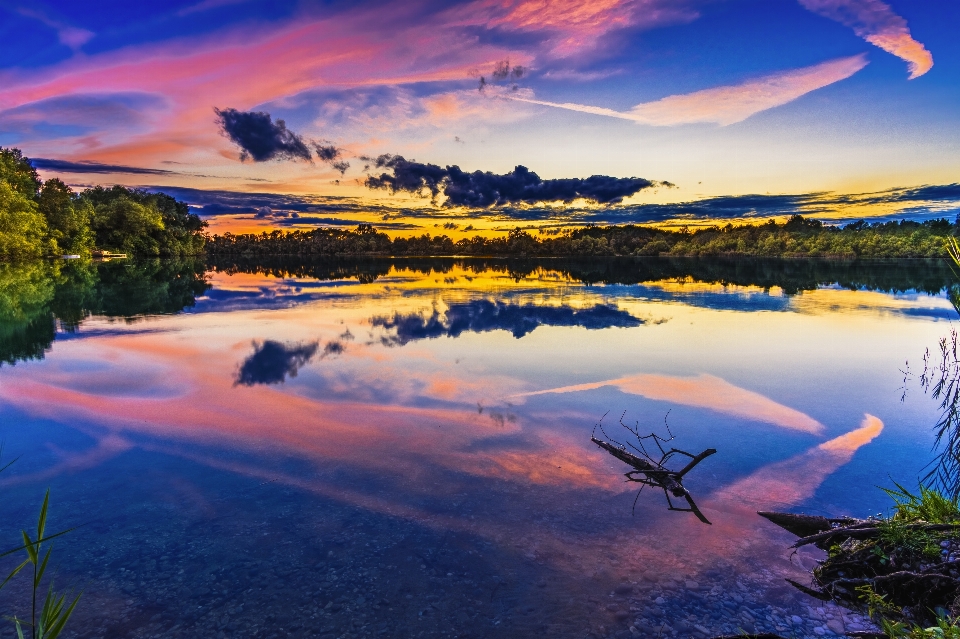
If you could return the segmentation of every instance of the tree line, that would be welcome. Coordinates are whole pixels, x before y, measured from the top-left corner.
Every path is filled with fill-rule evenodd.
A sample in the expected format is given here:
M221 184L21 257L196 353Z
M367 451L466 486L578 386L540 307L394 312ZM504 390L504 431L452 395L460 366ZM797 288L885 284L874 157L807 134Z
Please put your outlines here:
M168 195L117 186L106 188L99 186L76 193L57 177L42 181L28 158L19 149L0 148L0 261L20 261L67 254L89 256L96 250L142 256L177 257L202 253L205 239L203 231L207 224L190 211L187 205Z
M239 256L250 258L284 255L291 256L345 256L368 255L401 256L494 256L517 257L644 256L695 256L863 258L938 258L944 256L951 237L960 236L960 227L943 218L921 222L907 220L871 223L862 220L839 227L795 215L782 224L772 220L759 224L725 225L691 230L684 228L673 230L634 225L612 226L593 226L565 231L558 235L534 235L524 229L515 229L500 238L476 236L455 241L446 235L391 238L368 224L359 225L355 230L323 229L265 232L258 234L222 234L208 238L206 250L210 256Z

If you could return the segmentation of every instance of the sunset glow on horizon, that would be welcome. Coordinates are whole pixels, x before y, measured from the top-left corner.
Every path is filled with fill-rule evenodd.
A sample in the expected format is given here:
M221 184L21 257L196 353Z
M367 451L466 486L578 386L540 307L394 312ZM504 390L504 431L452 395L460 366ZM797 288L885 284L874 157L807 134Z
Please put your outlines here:
M263 2L259 0L183 0L132 6L110 1L89 7L63 2L0 6L6 46L0 57L0 145L21 148L45 177L59 176L76 188L101 183L160 189L190 203L218 233L374 223L389 233L488 234L523 224L625 223L691 224L776 218L798 213L837 222L865 217L953 218L960 209L957 98L957 47L949 25L957 23L958 8L950 4L877 0L724 0L611 0L600 3L466 0L439 5L422 3ZM383 153L437 166L504 175L523 165L543 180L640 177L652 182L599 201L590 191L555 202L531 200L479 205L440 195L367 188L385 169L375 162ZM256 130L244 114L268 114L270 129ZM735 200L721 211L712 203L731 196Z

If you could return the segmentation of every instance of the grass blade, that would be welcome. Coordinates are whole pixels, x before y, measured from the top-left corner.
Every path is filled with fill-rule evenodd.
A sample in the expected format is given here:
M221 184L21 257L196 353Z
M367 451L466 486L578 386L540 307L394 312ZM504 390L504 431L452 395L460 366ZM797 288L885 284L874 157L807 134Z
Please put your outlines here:
M42 539L44 532L46 523L48 508L50 492L48 487L43 501L38 522L37 535L38 539Z
M22 531L22 535L24 540L24 548L28 554L29 560L32 564L36 565L38 558L38 551L36 547L39 542L35 542L31 541L26 531Z

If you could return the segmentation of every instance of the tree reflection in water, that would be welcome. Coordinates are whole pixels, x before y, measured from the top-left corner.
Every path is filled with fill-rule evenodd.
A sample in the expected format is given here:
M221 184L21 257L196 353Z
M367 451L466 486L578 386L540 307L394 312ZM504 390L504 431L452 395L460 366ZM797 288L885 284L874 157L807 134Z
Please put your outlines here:
M58 327L64 332L75 332L86 318L96 315L133 321L151 315L176 313L194 305L196 297L208 289L204 262L197 260L161 260L125 261L99 263L78 261L64 262L41 262L13 265L0 265L0 364L13 365L20 361L43 359L55 339Z

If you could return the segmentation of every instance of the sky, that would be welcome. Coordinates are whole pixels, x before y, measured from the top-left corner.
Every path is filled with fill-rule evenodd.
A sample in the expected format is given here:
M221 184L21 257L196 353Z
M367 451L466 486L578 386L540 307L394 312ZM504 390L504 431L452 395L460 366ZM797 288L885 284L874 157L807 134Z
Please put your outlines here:
M960 209L960 47L952 33L960 22L960 4L925 0L554 0L466 0L459 2L336 2L233 0L90 3L0 0L0 145L20 147L45 177L59 176L75 187L116 183L164 190L193 204L216 232L376 222L384 230L461 233L526 224L543 227L585 223L706 223L802 213L837 223L862 217L882 219L955 217Z

